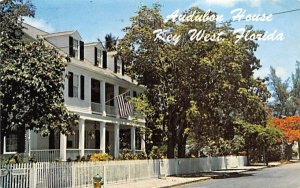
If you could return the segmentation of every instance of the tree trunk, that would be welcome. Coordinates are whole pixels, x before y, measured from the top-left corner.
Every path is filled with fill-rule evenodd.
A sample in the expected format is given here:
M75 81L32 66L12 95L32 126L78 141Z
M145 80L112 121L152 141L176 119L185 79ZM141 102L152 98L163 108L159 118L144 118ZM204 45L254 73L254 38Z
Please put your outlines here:
M291 160L292 156L292 144L286 144L285 152L286 156L286 160L288 161Z
M174 158L175 154L174 156L175 150L175 136L177 135L173 134L173 131L168 131L168 138L167 153L167 158Z
M175 115L171 116L168 117L171 118L167 121L168 125L167 123L168 131L168 137L167 154L167 158L174 158L175 156L175 152L176 138L177 134L176 136L176 125L177 119Z
M185 129L187 126L186 122L182 121L181 120L180 125L178 132L177 139L178 154L178 158L185 158L186 156L186 146L187 134L185 134Z
M263 147L263 160L266 166L268 166L268 164L266 156L266 149L264 145Z
M178 158L185 158L186 156L185 157L186 151L186 143L187 137L182 135L178 135L178 140L177 144L178 150Z
M249 148L247 147L246 151L247 163L248 167L250 164L250 160L251 160L249 152Z

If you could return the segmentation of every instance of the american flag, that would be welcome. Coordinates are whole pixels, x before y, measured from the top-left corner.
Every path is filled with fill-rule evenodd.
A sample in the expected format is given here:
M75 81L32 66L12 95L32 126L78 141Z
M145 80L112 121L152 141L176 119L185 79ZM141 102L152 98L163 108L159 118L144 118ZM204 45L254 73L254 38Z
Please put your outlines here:
M131 102L130 104L129 97L130 96L125 96L125 94L121 94L121 95L116 96L117 100L119 111L120 116L123 117L127 116L133 112L133 106Z

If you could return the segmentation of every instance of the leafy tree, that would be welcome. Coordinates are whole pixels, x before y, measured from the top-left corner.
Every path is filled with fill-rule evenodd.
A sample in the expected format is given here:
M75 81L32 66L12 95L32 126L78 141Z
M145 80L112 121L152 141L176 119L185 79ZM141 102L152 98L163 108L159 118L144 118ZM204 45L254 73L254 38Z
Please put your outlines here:
M131 18L132 25L124 29L126 34L120 43L118 51L127 64L127 69L131 76L137 80L139 84L146 86L146 95L150 106L155 110L152 122L157 126L161 127L165 134L168 148L167 157L172 159L175 155L175 146L178 145L178 157L184 157L187 138L191 133L205 141L209 137L215 139L226 135L227 131L234 130L232 122L236 119L243 119L252 123L266 124L266 113L263 101L268 98L268 93L263 80L253 78L253 71L260 67L259 60L253 55L258 45L252 41L241 41L236 43L236 37L230 25L217 26L215 22L164 22L160 12L160 6L156 4L151 8L142 5L136 16ZM223 32L223 40L206 42L201 40L197 41L190 41L187 34L191 28L206 31L211 35ZM181 34L181 40L175 45L156 40L153 32L158 29L168 29L173 34ZM205 12L194 7L185 12L190 14L194 11ZM231 133L232 139L235 134Z
M296 69L295 73L291 75L291 81L289 77L284 83L278 75L277 77L275 69L272 66L270 69L270 79L269 84L271 88L272 92L272 96L275 100L270 102L270 107L271 107L273 111L273 115L276 117L291 116L293 116L299 113L300 99L300 62L296 61Z
M249 123L242 121L237 121L236 124L240 125L239 130L240 135L245 139L245 143L244 148L247 152L248 161L260 161L260 156L262 156L267 166L268 166L269 156L268 157L269 152L268 151L277 144L282 136L282 132L278 129L273 126L269 123L265 126L257 125Z
M33 5L26 3L25 4L20 0L5 0L0 2L1 17L0 23L1 27L0 44L0 56L1 62L0 66L1 86L0 94L1 106L1 133L5 135L9 134L14 131L21 130L30 129L47 136L52 131L60 131L66 134L71 134L71 126L78 124L78 116L68 111L64 104L63 94L64 78L65 80L64 72L67 65L66 59L55 49L45 42L41 40L34 42L22 40L23 35L22 28L22 21L21 16L33 16L34 12Z
M287 160L291 159L292 155L292 147L295 141L298 141L300 138L300 116L287 116L289 117L281 118L274 118L272 122L272 125L277 128L281 130L283 133L283 143L285 147L285 159Z
M296 68L295 73L292 74L292 88L291 92L293 104L294 104L294 108L293 115L300 115L300 62L298 61L296 61Z
M289 85L288 80L284 82L282 82L281 78L276 75L276 72L274 68L272 67L270 67L270 80L269 85L270 83L271 88L274 92L273 91L272 96L275 100L271 105L273 110L275 114L274 115L278 117L280 117L289 113L289 105L288 107L289 101L289 93L288 89Z
M158 116L158 114L155 110L150 104L145 94L141 94L141 96L132 98L131 101L134 105L135 109L133 117L135 118L132 120L138 124L139 118L142 114L144 118L145 116L146 123L145 128L140 131L145 134L146 138L145 137L146 147L146 152L149 156L153 151L153 147L159 147L161 148L164 144L165 132L164 134L163 127L159 125L161 125L161 120Z

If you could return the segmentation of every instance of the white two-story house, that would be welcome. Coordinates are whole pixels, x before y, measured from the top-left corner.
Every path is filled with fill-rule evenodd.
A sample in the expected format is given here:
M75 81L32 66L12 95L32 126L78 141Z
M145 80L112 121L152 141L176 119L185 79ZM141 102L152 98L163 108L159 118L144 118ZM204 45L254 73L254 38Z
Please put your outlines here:
M41 38L67 56L71 58L65 71L66 77L64 85L64 97L66 108L80 116L79 126L74 127L74 134L70 136L59 134L51 134L47 137L43 137L31 131L27 132L25 147L26 152L40 161L44 161L58 159L64 161L69 158L73 159L89 155L98 152L105 152L117 158L120 152L120 134L125 135L130 135L128 139L122 139L128 142L127 144L133 152L145 151L145 141L143 133L137 134L138 130L145 125L144 118L140 118L138 122L132 121L132 117L120 117L116 97L120 94L126 93L133 97L143 92L143 88L139 86L129 77L124 74L124 66L120 58L115 56L116 52L107 52L101 42L84 43L78 31L72 31L52 33L48 33L40 30L27 24L24 24L24 37L30 40L35 40ZM4 138L3 154L11 154L16 153L13 138Z

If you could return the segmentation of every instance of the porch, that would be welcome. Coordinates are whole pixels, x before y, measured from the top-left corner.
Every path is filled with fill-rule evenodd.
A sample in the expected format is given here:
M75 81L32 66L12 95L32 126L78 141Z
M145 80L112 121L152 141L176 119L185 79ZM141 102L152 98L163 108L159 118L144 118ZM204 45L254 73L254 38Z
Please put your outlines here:
M145 141L144 134L140 131L139 127L132 126L115 123L110 123L99 121L86 120L81 118L78 127L74 127L74 131L72 135L68 136L61 134L52 134L47 137L42 137L32 132L30 138L29 155L37 161L54 161L58 160L63 161L79 159L95 153L107 153L115 158L119 158L119 153L124 149L131 149L132 153L137 153L145 151Z

